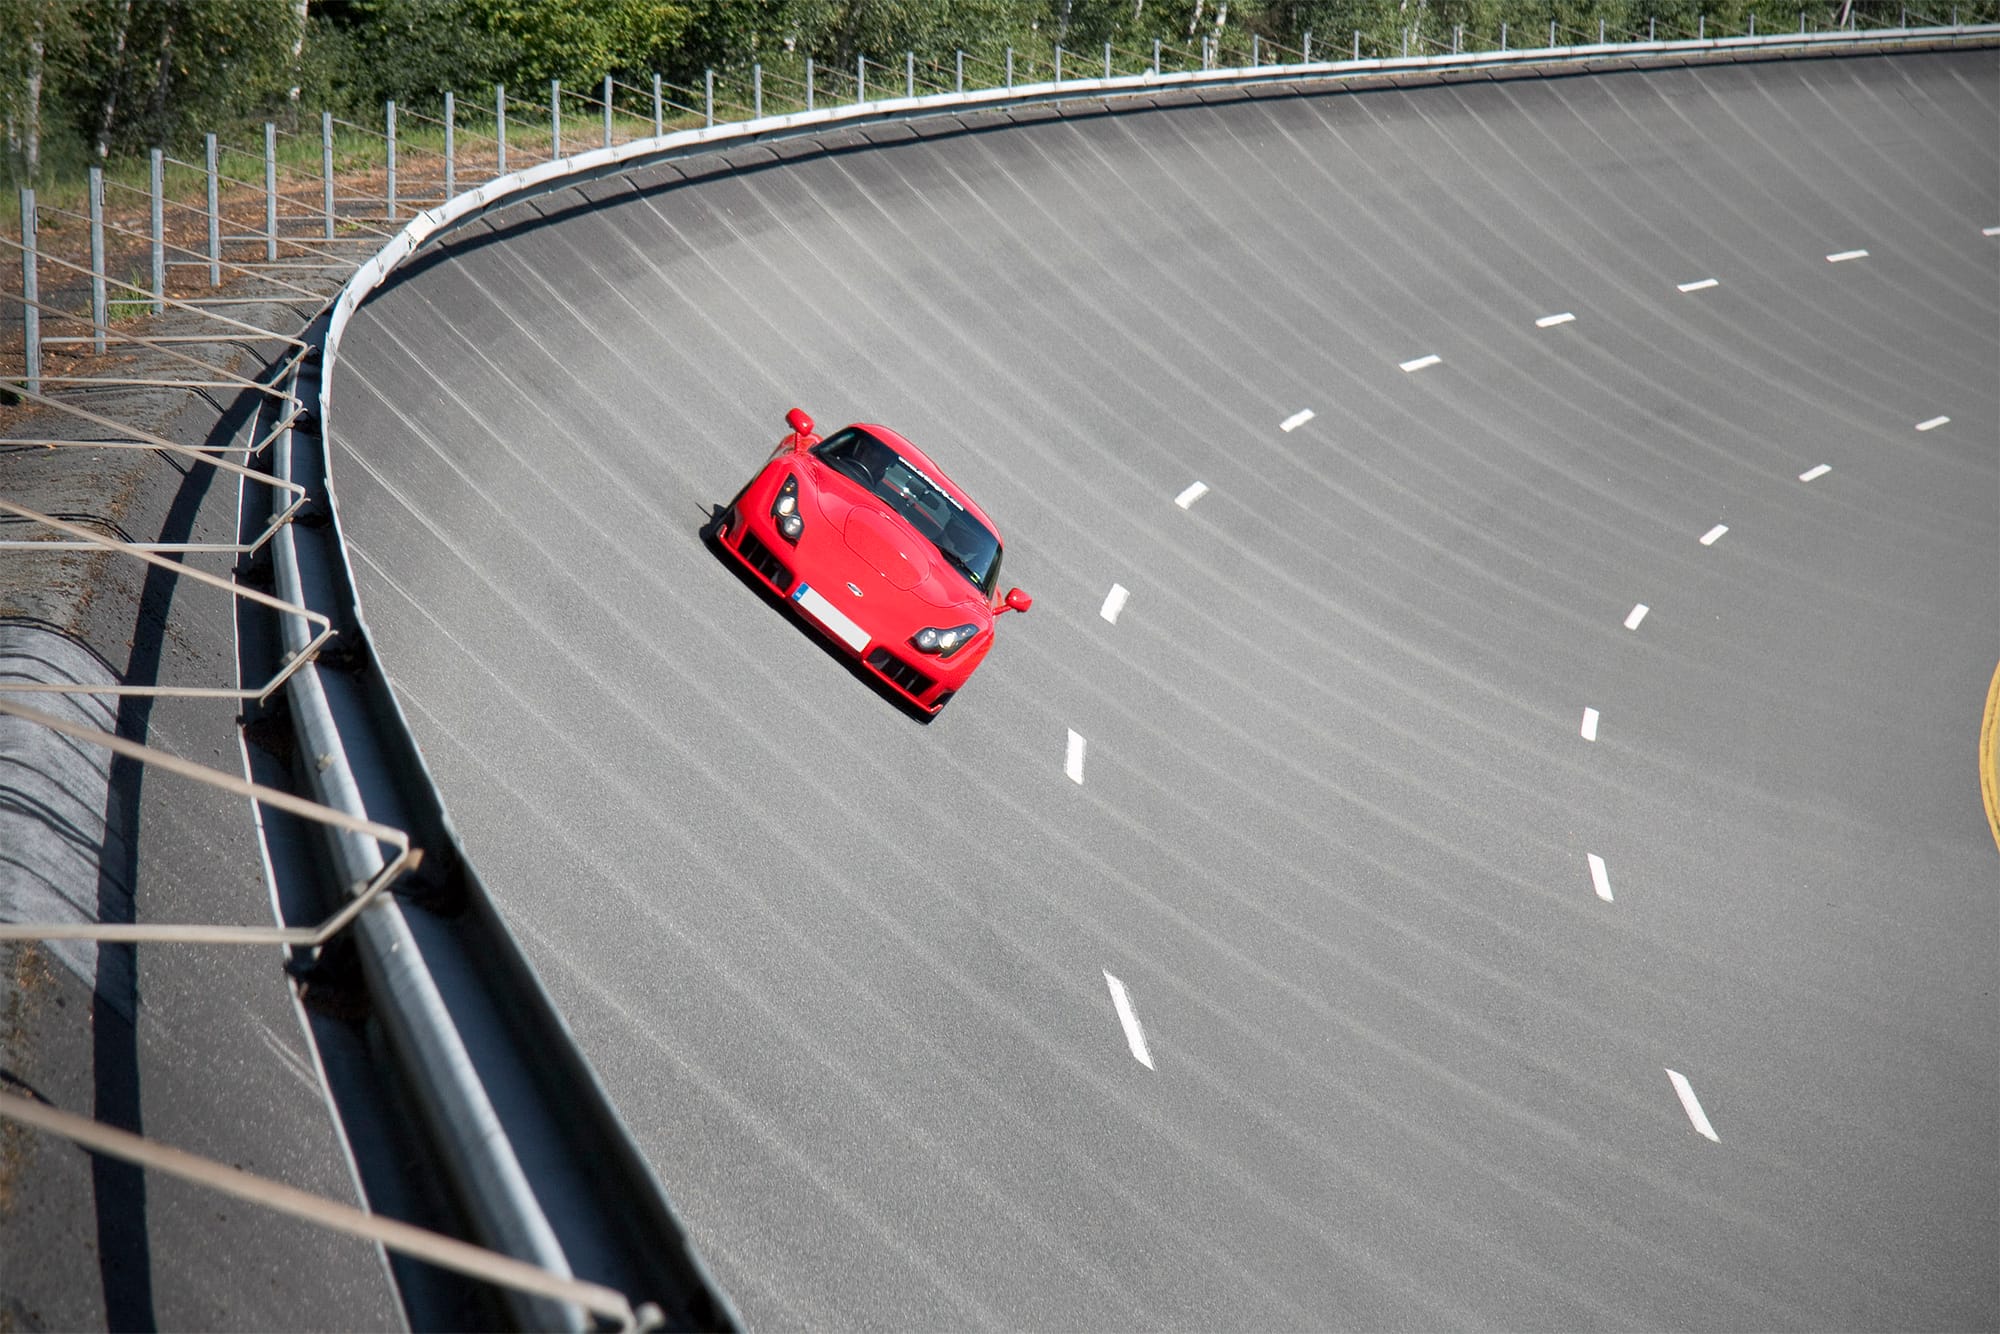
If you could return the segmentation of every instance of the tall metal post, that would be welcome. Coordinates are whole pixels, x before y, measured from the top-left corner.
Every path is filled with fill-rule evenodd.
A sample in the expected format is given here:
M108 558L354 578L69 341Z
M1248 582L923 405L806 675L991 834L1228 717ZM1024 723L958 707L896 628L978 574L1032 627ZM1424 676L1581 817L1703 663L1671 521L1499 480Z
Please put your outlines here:
M664 104L662 75L654 72L652 79L654 138L662 137L664 133Z
M333 158L333 117L331 112L322 112L323 236L330 241L335 236L335 204Z
M704 114L705 120L705 127L712 127L714 123L714 71L711 67L705 70Z
M218 156L216 136L212 133L205 135L206 171L207 179L208 249L211 287L220 286L220 232L219 209Z
M447 90L444 94L444 195L447 200L455 196L455 95Z
M805 79L806 105L805 109L809 112L814 109L814 61L812 57L808 56L805 63Z
M507 139L506 92L504 84L498 84L495 89L496 135L497 154L496 161L496 175L507 175Z
M156 148L150 150L150 226L149 231L151 255L152 289L155 299L152 305L152 313L156 315L163 313L166 272L164 237L164 179L163 150Z
M562 151L561 142L561 114L560 110L561 82L558 78L550 82L551 162L560 159Z
M24 186L20 191L20 208L22 223L22 278L25 388L32 393L40 393L40 353L38 292L37 237L35 191Z
M955 85L956 91L962 94L964 90L964 54L963 49L955 50L955 68L956 72Z
M265 183L266 205L265 212L266 252L267 262L275 262L277 258L278 238L276 168L276 136L274 123L265 122Z
M101 166L91 165L88 172L91 302L94 354L103 355L108 317L106 286L103 205L103 175Z
M914 98L915 94L914 79L914 56L913 51L906 51L906 97Z
M761 119L763 115L763 98L761 62L753 62L753 119Z
M385 103L386 137L387 147L385 197L386 213L389 220L393 221L397 213L397 153L396 104L392 98Z

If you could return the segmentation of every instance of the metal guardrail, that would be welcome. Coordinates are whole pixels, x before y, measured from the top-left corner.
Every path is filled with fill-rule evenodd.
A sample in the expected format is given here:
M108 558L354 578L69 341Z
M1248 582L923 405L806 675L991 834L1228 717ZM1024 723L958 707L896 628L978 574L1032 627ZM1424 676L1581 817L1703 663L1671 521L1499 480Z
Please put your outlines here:
M1293 63L1161 72L1158 55L1143 74L1016 83L1010 59L1004 86L962 92L962 60L951 92L918 93L914 61L900 68L906 96L867 101L865 63L856 67L854 103L686 130L570 155L503 175L418 213L358 267L307 339L320 354L293 358L278 402L286 408L247 457L269 446L272 485L292 500L272 515L256 545L270 545L285 671L263 694L282 685L314 800L286 808L329 825L336 882L367 893L313 933L317 941L346 924L362 958L370 993L474 1230L495 1249L555 1278L522 1284L511 1314L522 1325L577 1328L587 1306L565 1283L583 1267L634 1294L661 1299L673 1324L729 1326L736 1317L694 1253L651 1171L465 858L433 780L373 654L341 532L326 439L333 426L333 379L342 337L360 305L427 244L497 207L653 161L847 125L916 120L1061 101L1112 100L1286 83L1365 83L1381 76L1527 75L1545 66L1568 73L1602 62L1703 61L2000 42L2000 24L1659 40L1357 59ZM446 947L435 930L417 931L399 896L379 892L414 859L410 829L451 867L483 956L470 974L487 989L486 1019L505 1012L516 1026L506 1116L491 1095L492 1053L475 1062L424 951ZM578 1221L574 1205L557 1219L520 1163L511 1135L557 1136L588 1158L583 1180L619 1179L617 1198L588 1197L608 1218ZM333 634L341 636L341 665L314 660ZM551 89L552 144L560 146L561 89ZM292 520L309 503L326 523L304 531ZM599 102L608 125L618 89L607 85ZM397 826L369 817L371 803L395 811ZM652 94L657 129L666 91L656 82ZM514 1104L541 1098L539 1118ZM402 850L393 862L381 856L384 843ZM177 447L155 437L134 447ZM79 542L110 545L79 529ZM0 711L43 719L11 704Z

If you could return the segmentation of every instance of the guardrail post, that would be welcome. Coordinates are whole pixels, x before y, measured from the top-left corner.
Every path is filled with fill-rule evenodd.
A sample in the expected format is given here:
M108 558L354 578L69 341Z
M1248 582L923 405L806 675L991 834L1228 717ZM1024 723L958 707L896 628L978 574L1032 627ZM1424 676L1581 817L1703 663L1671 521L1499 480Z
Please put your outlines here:
M397 156L396 109L394 99L386 102L386 130L387 157L385 198L387 218L394 221L397 210Z
M662 76L655 72L652 77L653 115L654 138L662 137L664 133L664 105Z
M1406 59L1409 55L1410 39L1411 31L1410 27L1406 25L1402 31L1402 56Z
M711 67L705 70L704 115L704 122L705 128L714 126L714 71Z
M444 195L447 200L455 196L455 97L453 92L447 90L444 94L444 163L445 182Z
M1014 52L1012 46L1006 48L1005 59L1005 87L1011 90L1014 82Z
M1312 34L1310 29L1304 31L1302 45L1302 64L1311 64L1311 46Z
M1508 22L1502 21L1500 29L1500 51L1506 52L1508 48Z
M1656 17L1649 17L1648 41L1653 42L1657 41L1656 32L1657 21Z
M914 80L914 56L913 51L906 51L906 97L915 97Z
M761 119L763 115L763 98L761 62L753 62L753 119Z
M1153 42L1153 53L1152 70L1155 77L1161 75L1161 48L1162 44L1160 39L1155 38Z
M1352 55L1352 59L1358 61L1360 58L1360 41L1361 35L1359 30L1354 30L1353 34Z
M1105 64L1104 69L1104 76L1107 80L1113 77L1113 44L1107 41L1104 47Z
M608 73L603 80L603 147L608 148L612 146L613 134L613 79Z
M276 164L276 140L274 123L265 122L265 189L266 197L265 220L267 262L275 262L277 258L278 223L277 215Z
M37 237L35 191L24 186L19 191L22 234L22 298L24 345L24 385L30 393L40 393L40 361L38 269L36 257Z
M164 238L164 180L163 149L155 148L150 151L150 231L152 286L155 299L152 305L152 314L163 314L166 273Z
M1252 68L1261 67L1261 35L1253 32Z
M103 203L103 175L101 166L91 165L88 174L88 199L91 291L91 309L93 329L93 352L101 356L105 350L106 327L108 322L106 291Z
M1803 35L1807 32L1806 23L1806 14L1802 9L1799 13L1799 33Z
M211 133L205 136L205 153L207 182L208 250L211 287L220 286L220 243L218 157L216 136Z
M1599 24L1598 46L1604 45L1606 38L1606 21L1600 17Z
M1551 19L1549 23L1549 33L1548 46L1551 50L1557 45L1557 25L1556 20Z
M1756 15L1753 9L1748 16L1748 24L1747 35L1753 38L1756 34Z
M1063 52L1062 47L1059 43L1054 46L1053 75L1053 82L1059 85L1062 77L1062 58Z
M810 113L814 108L814 60L809 55L806 59L805 72L806 110Z
M955 89L961 95L964 91L964 54L963 49L955 50Z
M1462 25L1454 25L1453 31L1452 52L1455 55L1460 53L1462 41Z
M331 112L322 112L323 232L325 239L332 240L335 234L335 211L333 153L333 117Z
M561 83L559 79L555 79L550 82L551 136L551 162L561 158L561 124L560 107Z
M1697 40L1705 40L1705 13L1698 15L1698 19Z
M856 74L857 79L856 106L862 104L865 100L865 69L866 59L865 55L857 55Z
M1908 29L1908 11L1906 6L1901 9L1900 27L1904 29Z
M503 176L507 174L506 90L504 84L497 84L495 88L496 132L497 155L496 162L496 175Z

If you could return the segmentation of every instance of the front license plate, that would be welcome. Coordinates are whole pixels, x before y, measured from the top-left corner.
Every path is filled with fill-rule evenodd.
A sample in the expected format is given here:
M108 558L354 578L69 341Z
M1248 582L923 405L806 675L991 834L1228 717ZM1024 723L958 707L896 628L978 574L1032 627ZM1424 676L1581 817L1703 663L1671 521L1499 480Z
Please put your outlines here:
M792 600L814 619L858 654L866 647L870 639L869 634L845 614L830 600L809 585L801 583L791 595Z

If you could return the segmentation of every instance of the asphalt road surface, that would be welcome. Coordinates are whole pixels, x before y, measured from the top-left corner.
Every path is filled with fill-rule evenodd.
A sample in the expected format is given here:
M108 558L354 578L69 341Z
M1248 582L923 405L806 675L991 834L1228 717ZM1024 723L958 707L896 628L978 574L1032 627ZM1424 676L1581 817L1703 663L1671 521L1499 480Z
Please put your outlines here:
M820 151L683 184L669 167L547 202L389 287L352 325L334 386L335 477L370 624L471 851L746 1319L758 1326L1148 1328L1991 1328L2000 1316L2000 868L1974 765L2000 616L2000 57L1989 51L1710 67L1167 106ZM1037 597L935 726L902 716L703 546L701 528L763 461L795 404L826 425L881 420L919 442L986 506L1009 543L1003 578Z

